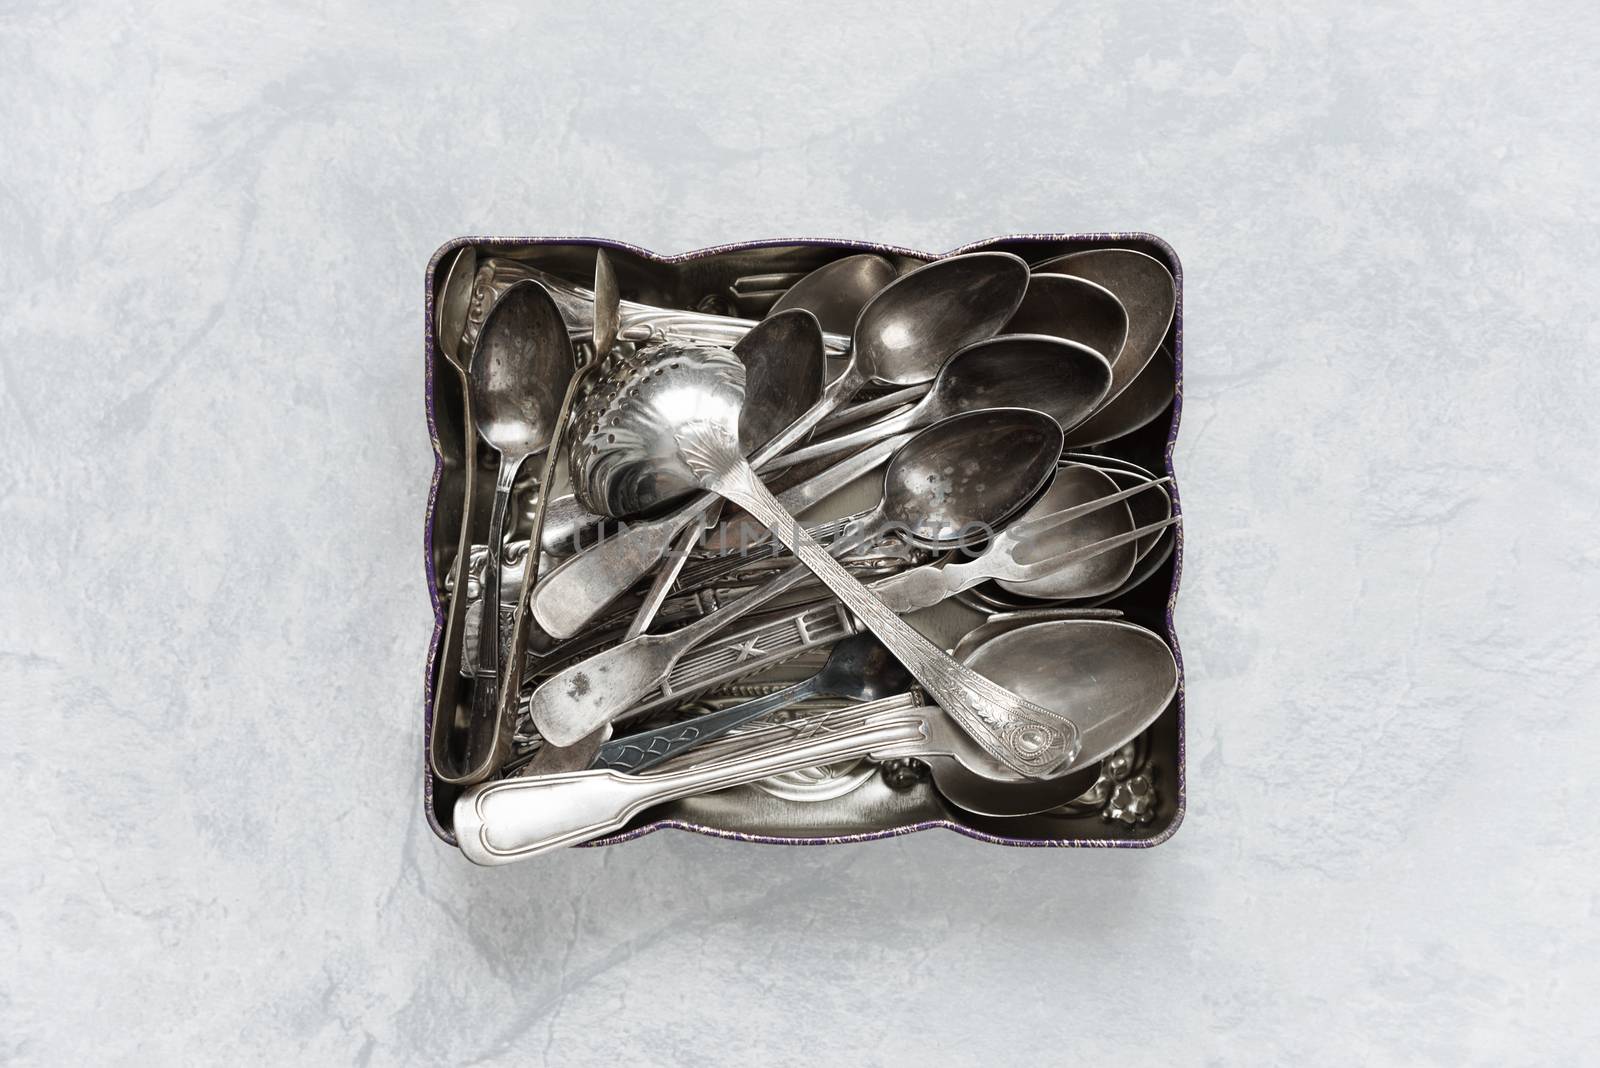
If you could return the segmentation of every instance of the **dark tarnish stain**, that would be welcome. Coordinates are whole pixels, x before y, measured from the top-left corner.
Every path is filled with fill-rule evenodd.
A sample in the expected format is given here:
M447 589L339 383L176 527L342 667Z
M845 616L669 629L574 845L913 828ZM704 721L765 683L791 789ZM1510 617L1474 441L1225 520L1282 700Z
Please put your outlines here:
M590 691L591 685L587 675L580 673L573 677L567 694L569 698L580 699Z

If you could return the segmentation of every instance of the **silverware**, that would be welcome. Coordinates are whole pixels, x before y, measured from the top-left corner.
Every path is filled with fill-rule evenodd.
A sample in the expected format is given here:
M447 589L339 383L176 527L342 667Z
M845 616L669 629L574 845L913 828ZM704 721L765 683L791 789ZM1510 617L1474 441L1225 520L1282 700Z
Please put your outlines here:
M846 334L850 333L865 305L896 278L898 271L891 261L877 254L860 254L841 258L814 270L790 286L770 309L769 315L796 308L806 309L816 316L823 330Z
M637 342L666 339L727 347L735 344L757 325L756 321L707 312L667 309L623 299L619 307L621 338ZM487 261L496 270L490 287L498 289L522 280L536 280L550 292L570 330L575 336L586 337L592 332L594 297L592 291L523 262L503 256ZM822 341L829 354L843 354L850 348L850 337L838 334L825 334Z
M724 350L682 349L618 384L616 404L602 428L591 433L573 459L575 489L586 508L615 515L651 506L650 494L693 483L738 505L771 530L875 634L950 715L990 753L1021 773L1046 778L1076 757L1078 745L1072 720L1030 702L955 662L870 593L784 511L738 450L738 419L744 400L744 367ZM949 490L939 475L919 488L933 500ZM953 474L967 475L958 465Z
M1091 413L1111 383L1111 369L1102 355L1076 342L1039 335L1002 335L969 345L952 355L941 368L925 396L906 413L788 453L762 468L764 474L868 445L891 435L919 428L960 412L999 407L1024 407L1043 412L1067 429Z
M932 606L983 581L994 580L1014 584L1051 584L1078 565L1134 544L1141 537L1178 521L1174 518L1148 528L1133 528L1130 518L1122 531L1090 541L1094 528L1073 530L1080 520L1091 520L1125 499L1148 488L1143 486L1080 502L1073 506L1041 514L1037 505L1028 515L995 535L981 554L973 559L920 567L873 583L869 589L891 609L901 615ZM1124 518L1129 514L1125 508L1109 511L1114 523L1119 510ZM1035 557L1024 562L1023 555Z
M1001 631L972 649L963 660L969 667L1003 681L1047 707L1072 709L1081 731L1082 751L1070 770L1091 775L1087 782L1029 780L937 756L927 759L937 789L951 802L970 812L993 816L1029 815L1065 805L1093 786L1101 761L1146 730L1169 705L1178 688L1177 664L1168 646L1153 632L1129 623L1071 619L1032 623Z
M575 370L574 353L556 306L542 287L530 280L510 287L490 312L471 362L470 387L479 436L501 456L487 535L488 561L485 574L478 660L479 674L474 691L472 720L495 722L503 640L500 624L500 592L506 515L516 479L525 460L548 447L555 430L560 404L556 393L565 389Z
M1113 292L1090 280L1067 274L1040 273L1036 268L1030 278L1027 292L1017 311L1003 329L1002 334L1040 334L1064 338L1080 343L1099 353L1114 368L1122 353L1129 326L1128 312Z
M1046 415L1026 409L996 409L954 417L924 430L903 446L889 463L879 503L856 526L875 535L886 522L920 544L948 547L1001 524L1026 504L1055 472L1061 437L1059 426ZM529 708L542 737L563 746L603 726L660 683L684 654L725 626L796 585L809 574L806 566L795 567L769 582L766 587L666 635L641 635L578 663L545 681L535 692ZM670 357L664 377L650 372L647 382L687 394L694 384L677 385L678 372L693 373L690 353ZM624 417L615 426L618 439L630 440L641 431ZM847 537L837 549L860 540ZM796 529L814 545L818 544L797 525ZM636 477L624 470L615 477ZM1003 454L995 445L1006 442Z
M822 669L808 678L770 694L727 709L603 744L590 766L637 774L685 751L729 733L746 724L804 700L817 697L832 697L858 701L873 701L908 691L913 679L874 636L862 632L837 642Z
M937 787L951 769L946 757L970 773L994 778L992 795L954 788L964 802L987 807L1003 790L1020 793L1036 783L1011 783L1009 773L938 708L919 705L915 694L905 694L721 738L652 772L637 775L602 769L476 786L456 802L455 827L464 853L477 864L500 864L614 832L647 807L694 794L725 789L774 775L862 756L884 759L914 757L930 763ZM1084 716L1089 742L1053 785L1058 795L1092 783L1099 760L1145 729L1167 706L1177 687L1176 663L1158 636L1130 624L1094 621L1045 623L1002 634L973 655L988 671L1017 674L1013 682L1053 701L1070 700L1075 714ZM1069 668L1060 653L1066 643L1083 670ZM1092 633L1073 635L1066 628L1094 628ZM1087 770L1082 779L1068 773Z
M1171 323L1176 307L1176 288L1174 279L1165 266L1149 255L1130 249L1092 249L1051 258L1033 267L1034 272L1073 275L1099 284L1117 296L1126 310L1129 322L1128 334L1121 356L1114 365L1112 385L1101 405L1110 405L1141 374L1159 348Z
M1079 447L1098 444L1120 438L1148 424L1168 409L1174 397L1176 380L1174 362L1170 352L1162 345L1148 364L1118 396L1102 405L1100 409L1068 434L1068 447Z
M750 459L757 470L797 442L831 411L869 381L898 385L928 380L949 356L967 345L992 335L1013 313L1027 285L1027 267L1019 258L1003 253L979 253L938 260L899 278L869 301L858 320L848 362L811 409ZM667 516L630 526L625 534L609 538L577 555L550 573L534 593L534 613L548 634L568 638L655 564L681 530L707 510L716 496L706 492ZM796 344L790 359L821 359L820 355Z

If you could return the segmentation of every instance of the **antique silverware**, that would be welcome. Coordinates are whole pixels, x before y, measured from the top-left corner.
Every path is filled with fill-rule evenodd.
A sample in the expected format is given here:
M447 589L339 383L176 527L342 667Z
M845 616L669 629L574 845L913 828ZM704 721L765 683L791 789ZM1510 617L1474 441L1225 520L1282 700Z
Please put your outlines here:
M796 308L805 309L815 315L824 330L847 334L851 332L863 307L896 278L898 271L891 261L877 254L860 254L841 258L814 270L790 286L769 310L769 315Z
M1061 438L1059 426L1046 415L1026 409L995 409L953 417L922 431L898 451L886 470L880 502L856 524L873 535L887 522L917 543L948 548L981 531L993 530L1026 505L1056 470ZM564 745L603 726L661 682L682 656L712 634L808 577L808 567L797 565L760 590L665 635L641 635L575 664L544 682L534 693L530 713L543 738ZM689 353L669 359L665 378L650 374L648 381L686 392L693 384L675 385L673 372L691 370ZM614 429L622 439L639 431L624 418Z
M1097 283L1116 295L1126 309L1129 326L1123 353L1114 366L1112 384L1101 406L1111 404L1139 376L1159 348L1172 321L1176 306L1176 285L1171 273L1155 258L1133 249L1089 249L1052 258L1032 268L1038 273L1068 274Z
M1162 414L1171 405L1175 391L1175 369L1172 354L1162 345L1145 367L1118 396L1102 405L1100 409L1068 434L1068 447L1079 447L1098 444L1119 438L1143 427Z
M681 349L618 385L616 408L603 426L590 433L573 457L573 479L579 499L590 509L618 516L650 507L655 495L668 496L682 486L698 485L742 507L777 536L880 639L929 693L985 750L1021 773L1046 778L1072 761L1079 748L1072 720L1042 707L961 666L872 595L784 512L738 449L738 417L744 402L744 367L725 350ZM950 492L952 479L970 475L959 468L939 474L918 488L932 503Z
M870 380L895 385L929 380L952 353L991 335L1011 316L1025 291L1028 275L1024 261L1005 253L978 253L937 260L896 280L869 301L857 321L848 362L815 405L750 459L757 470L797 442L823 418ZM557 637L569 637L657 562L680 531L712 505L713 494L702 494L666 517L631 526L625 534L605 540L554 569L534 592L534 612L545 631ZM798 348L791 359L822 358ZM813 316L798 310L786 314ZM659 499L671 495L652 492Z
M590 767L639 773L685 751L801 701L817 697L832 697L858 701L871 701L906 692L913 682L910 676L873 635L860 632L836 643L822 669L808 678L733 707L653 730L610 741L601 747Z
M557 462L574 404L590 372L607 358L616 344L620 327L620 290L610 260L604 249L595 249L594 303L591 342L572 376L563 399L539 482L538 498L529 535L525 574L518 591L506 677L500 693L497 723L502 738L515 722L527 652L530 591L538 576L540 554L536 549L541 543ZM583 738L565 752L552 745L543 746L528 772L547 773L583 767L604 738Z
M1027 293L1017 311L1003 329L1002 334L1040 334L1064 338L1080 343L1099 353L1113 369L1120 356L1128 333L1129 317L1126 309L1114 293L1099 284L1073 275L1044 273L1035 269L1029 281Z
M1102 355L1076 342L1040 335L1009 334L979 341L956 352L940 368L931 388L908 412L791 452L762 468L764 474L868 445L885 437L924 426L960 412L997 407L1030 407L1053 417L1065 430L1090 415L1109 387L1112 371Z
M1100 761L1146 730L1169 705L1178 688L1178 668L1169 647L1153 632L1126 622L1072 619L1033 623L1004 630L973 648L964 660L971 668L993 676L1048 707L1071 708L1083 738L1082 750L1071 771L1090 773L1088 782L1043 781L1027 779L938 756L927 757L937 790L958 807L983 815L1014 816L1044 812L1069 802L1094 785Z
M487 538L488 557L482 601L484 607L479 642L479 674L473 697L473 720L494 720L503 642L500 625L500 592L506 516L517 475L526 459L548 447L554 432L560 405L557 393L564 391L576 368L573 350L557 307L543 288L531 280L509 287L489 314L471 361L471 395L480 437L501 455Z
M599 769L476 786L456 802L455 825L464 854L479 864L504 863L589 839L619 829L644 808L693 794L720 790L786 772L866 755L879 759L914 757L930 763L936 777L950 774L949 758L973 775L993 777L997 793L1038 784L1008 782L1010 773L938 708L920 705L915 694L905 694L814 716L777 723L716 740L650 772L635 774ZM1097 777L1096 765L1104 756L1147 728L1176 692L1176 665L1158 637L1128 623L1064 621L1034 625L1000 635L973 655L996 673L1016 672L1015 684L1053 700L1071 700L1074 715L1084 717L1090 741L1054 785L1058 793L1076 790L1048 807L1070 801ZM1073 671L1056 652L1064 641L1071 642L1075 659L1088 662ZM972 792L956 802L990 807L991 798ZM1063 628L1093 628L1106 632L1073 636ZM1083 778L1064 773L1089 771Z

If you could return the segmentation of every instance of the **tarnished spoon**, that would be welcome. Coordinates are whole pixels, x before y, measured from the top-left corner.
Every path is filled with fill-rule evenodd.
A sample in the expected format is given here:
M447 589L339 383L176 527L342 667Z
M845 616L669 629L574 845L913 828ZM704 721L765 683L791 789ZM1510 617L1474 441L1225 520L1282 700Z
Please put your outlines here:
M470 366L470 391L480 437L501 455L486 544L488 555L484 584L477 681L473 701L473 720L494 719L497 684L501 665L500 596L506 517L515 482L525 460L549 446L564 391L576 367L573 349L558 308L538 282L524 281L507 288L487 317Z
M1111 369L1102 355L1077 342L1040 335L1008 334L978 342L954 353L940 369L928 393L908 412L785 454L761 469L764 474L866 446L899 433L927 425L957 413L993 407L1029 407L1049 415L1066 429L1092 413L1111 383Z
M888 464L879 505L859 519L858 529L875 533L887 525L922 545L949 549L979 530L996 528L1023 507L1053 475L1060 449L1060 429L1049 417L1027 409L996 409L960 415L930 427L907 442ZM773 579L763 588L664 635L642 634L579 662L544 681L533 694L529 709L542 737L564 746L608 723L660 683L684 655L707 638L794 585L808 573L801 565Z
M750 459L757 470L800 440L822 419L870 380L896 386L931 380L950 354L992 335L1012 315L1026 290L1027 264L1008 253L977 253L937 260L897 279L868 302L857 321L849 361L815 405ZM609 538L555 568L534 592L534 614L546 631L557 638L570 637L660 560L682 528L699 520L716 496L705 492L665 517L631 525L625 534ZM815 340L795 347L790 359L823 361L820 327L816 327ZM655 503L682 491L683 484L676 481ZM808 312L798 310L784 314L803 315L815 322Z
M1155 257L1130 249L1092 249L1052 258L1033 267L1035 272L1073 275L1099 284L1117 296L1126 310L1130 322L1122 356L1114 366L1112 386L1102 404L1110 404L1139 376L1159 348L1171 323L1176 306L1176 286L1171 273Z
M862 254L841 258L810 272L787 290L770 309L768 316L796 308L808 310L817 317L824 331L845 334L851 333L861 311L870 299L896 279L897 269L891 261L877 254Z
M1047 781L1029 780L996 768L975 768L971 762L940 756L927 757L937 790L958 807L981 815L1016 816L1048 811L1076 799L1094 783L1074 780L1085 774L1097 777L1100 761L1147 729L1169 705L1178 687L1178 670L1170 648L1152 631L1126 622L1101 620L1056 620L1003 630L971 651L963 660L968 666L1048 707L1070 709L1084 737L1081 753L1063 778Z
M1027 293L1017 311L1001 333L1044 334L1078 342L1101 354L1113 368L1121 355L1129 327L1128 313L1114 293L1091 281L1071 275L1035 272L1030 277Z
M790 549L868 629L872 630L930 694L986 751L1022 774L1048 778L1076 756L1078 746L1072 722L962 667L870 593L780 506L738 450L738 417L744 401L743 366L724 350L683 350L619 384L616 404L607 411L603 430L590 434L573 458L575 490L586 507L618 516L647 506L649 492L671 492L683 484L695 484L744 508ZM925 486L930 502L945 492L945 483L937 475Z
M1175 364L1171 353L1163 345L1138 375L1121 393L1072 430L1067 437L1068 447L1079 447L1107 442L1126 435L1146 425L1166 411L1171 404L1175 393Z

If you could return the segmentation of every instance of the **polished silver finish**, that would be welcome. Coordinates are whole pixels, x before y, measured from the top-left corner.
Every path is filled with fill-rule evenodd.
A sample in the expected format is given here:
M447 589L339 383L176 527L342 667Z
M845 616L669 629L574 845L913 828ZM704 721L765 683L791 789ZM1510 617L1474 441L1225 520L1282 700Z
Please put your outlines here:
M1128 336L1121 356L1114 365L1112 386L1102 405L1109 405L1141 374L1161 345L1171 324L1176 307L1176 284L1168 269L1152 256L1130 249L1092 249L1052 258L1033 267L1035 272L1073 275L1097 283L1116 295L1126 310L1129 322Z
M980 341L953 354L940 369L929 392L906 413L794 451L763 468L764 473L867 446L883 438L932 423L958 413L996 407L1025 407L1044 412L1066 429L1090 415L1111 384L1111 369L1102 355L1077 342L1040 335L1010 334Z
M1114 293L1097 283L1071 275L1045 273L1035 270L1030 278L1027 293L1017 311L1003 329L1001 334L1041 334L1068 339L1086 346L1101 354L1113 368L1121 356L1129 326L1128 312Z
M956 544L976 530L989 530L1002 524L1030 500L1055 472L1062 437L1058 426L1046 416L1026 409L997 409L954 417L921 432L899 450L886 471L881 502L856 524L873 535L887 523L922 544ZM661 683L681 657L712 634L797 585L811 573L807 566L798 566L773 579L760 590L665 635L639 635L575 664L544 682L534 693L529 710L541 736L558 744L567 744L600 728ZM646 381L676 396L690 387L673 383L677 372L689 383L722 361L712 350L704 358L705 367L692 367L688 355L671 354L662 377L648 370ZM624 418L616 424L619 437L635 424ZM841 552L859 539L843 538L832 551ZM793 523L798 537L813 537ZM622 466L623 477L635 477L630 467Z
M612 421L591 433L584 452L575 454L574 481L581 501L594 510L618 515L651 505L654 488L696 483L740 506L769 528L892 652L941 706L988 752L1023 774L1046 778L1075 758L1079 747L1071 720L1014 694L956 663L864 588L788 515L764 486L738 449L738 418L744 399L744 367L724 354L705 349L680 351L616 384L620 401Z
M1013 314L1025 291L1028 275L1024 261L1005 253L979 253L937 260L898 279L867 303L857 323L849 361L815 405L750 459L757 470L803 438L814 426L869 381L895 385L930 380L953 352L992 335ZM631 526L625 536L613 537L576 556L551 573L535 592L534 611L545 631L558 638L571 636L658 561L681 529L709 508L715 495L703 494L664 518ZM823 358L797 351L792 359Z
M772 693L723 710L608 742L602 747L590 766L638 774L664 761L803 700L820 696L868 702L908 691L912 678L873 635L862 633L837 642L823 668L810 677Z
M772 306L768 316L792 309L805 309L815 315L824 330L845 334L852 331L862 309L879 292L895 280L898 272L894 264L878 254L861 254L841 258L814 270L792 285Z
M479 675L473 697L473 719L494 718L502 644L499 613L505 520L517 475L525 459L547 447L554 433L561 404L557 393L564 391L575 370L573 350L555 304L536 282L523 282L508 289L488 317L471 362L470 387L479 435L501 458L487 536L488 559L483 600L485 618L479 645Z

